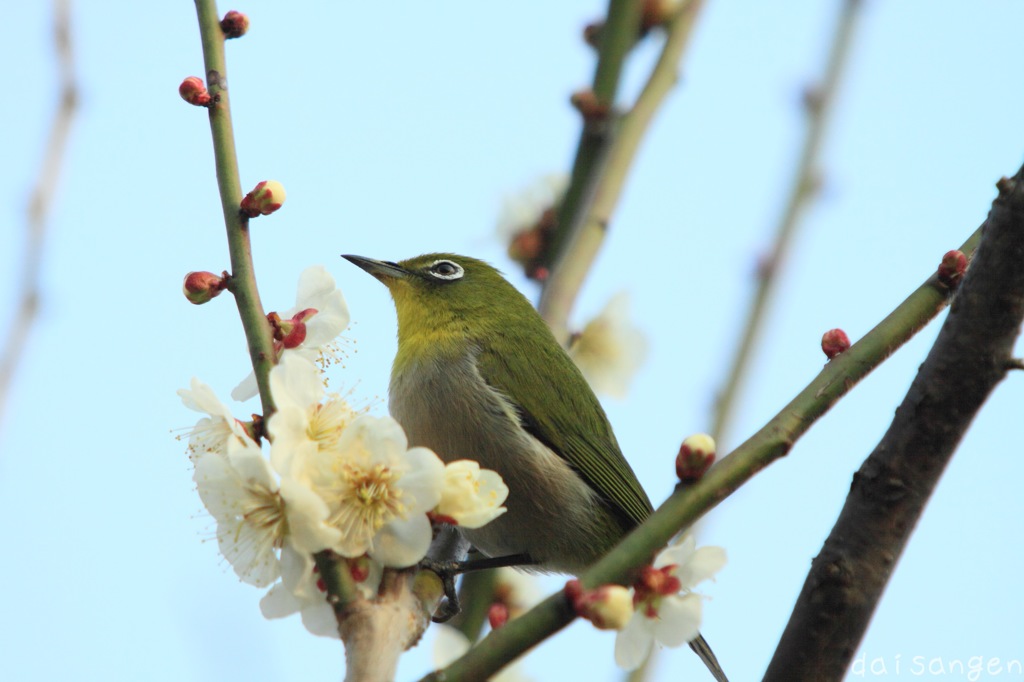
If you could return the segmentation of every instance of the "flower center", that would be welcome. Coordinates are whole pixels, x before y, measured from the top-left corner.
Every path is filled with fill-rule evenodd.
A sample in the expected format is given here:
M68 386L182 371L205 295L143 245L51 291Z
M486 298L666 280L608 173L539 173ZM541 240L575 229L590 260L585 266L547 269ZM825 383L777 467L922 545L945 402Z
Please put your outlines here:
M405 517L406 507L401 500L402 492L396 485L400 475L383 464L377 464L371 468L365 469L350 465L344 466L342 472L347 489L339 501L339 508L331 519L331 523L347 534L351 533L368 541L375 535L377 531L394 517Z
M247 494L246 502L243 506L243 518L246 523L261 531L271 540L273 547L279 549L283 547L284 539L289 531L284 501L278 491L272 491L258 483L248 483L245 488Z
M317 405L310 416L308 431L309 437L317 443L320 451L329 451L336 450L343 431L345 427L353 417L355 413L344 400L337 398Z

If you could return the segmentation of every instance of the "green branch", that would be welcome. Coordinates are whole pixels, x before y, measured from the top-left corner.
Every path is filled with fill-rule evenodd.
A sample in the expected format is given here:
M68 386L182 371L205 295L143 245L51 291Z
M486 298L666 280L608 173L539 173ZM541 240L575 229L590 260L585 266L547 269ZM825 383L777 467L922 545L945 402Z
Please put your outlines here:
M239 211L242 193L234 140L226 75L225 43L215 0L195 0L206 70L207 87L212 99L208 109L215 156L216 173L227 234L231 266L231 276L227 287L234 295L243 326L259 390L264 417L268 419L275 409L269 387L269 372L275 362L272 333L259 297L253 266L248 222Z

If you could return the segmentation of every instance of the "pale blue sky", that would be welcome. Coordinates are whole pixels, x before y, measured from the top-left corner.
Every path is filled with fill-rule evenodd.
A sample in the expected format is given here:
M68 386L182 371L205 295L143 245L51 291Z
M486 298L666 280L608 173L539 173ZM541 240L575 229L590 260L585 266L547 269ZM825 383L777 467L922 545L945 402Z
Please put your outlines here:
M193 3L111 2L75 3L74 32L82 97L47 244L43 308L0 426L0 503L8 559L0 564L3 677L12 680L338 680L343 666L340 644L307 635L297 618L269 623L258 614L259 591L240 583L215 551L177 434L196 420L174 393L196 375L226 396L248 369L240 327L229 297L195 308L179 292L186 271L228 267L206 115L179 101L177 83L203 70ZM243 186L274 177L289 190L283 211L252 225L257 272L267 309L290 308L298 275L308 264L323 263L335 276L351 307L357 351L332 379L365 399L385 396L394 342L394 313L384 287L336 256L344 252L395 260L445 249L483 257L515 275L492 231L503 198L542 174L567 170L580 126L567 97L591 79L593 57L578 37L583 24L601 14L602 2L522 3L284 3L255 0L237 7L253 20L250 35L229 45L228 57ZM999 176L1013 174L1024 159L1024 91L1019 74L1024 5L1013 0L964 2L866 2L850 68L824 150L825 189L795 247L736 427L737 440L753 432L814 376L824 362L817 345L823 331L840 325L856 340L894 307L985 219ZM577 307L578 323L597 312L613 293L627 288L652 349L627 400L605 402L623 448L656 503L672 490L672 457L683 435L707 429L711 398L723 375L756 260L783 202L802 129L800 91L819 72L839 2L709 0L681 81L650 132L598 263ZM1022 502L1023 378L1011 376L990 400L956 455L897 569L860 652L910 677L913 658L1024 660ZM855 469L880 438L938 330L934 324L865 381L781 460L713 512L700 529L700 543L725 546L731 559L708 592L704 632L735 681L761 676L810 565L836 517ZM7 134L0 172L4 310L11 312L26 200L56 96L47 2L8 3L0 46L8 77L0 123ZM578 622L525 661L534 680L616 680L609 635ZM662 657L660 679L704 679L695 656L683 650ZM430 640L403 658L398 679L416 679L430 667ZM649 45L630 64L625 92L634 92L654 51ZM532 285L512 277L532 297Z

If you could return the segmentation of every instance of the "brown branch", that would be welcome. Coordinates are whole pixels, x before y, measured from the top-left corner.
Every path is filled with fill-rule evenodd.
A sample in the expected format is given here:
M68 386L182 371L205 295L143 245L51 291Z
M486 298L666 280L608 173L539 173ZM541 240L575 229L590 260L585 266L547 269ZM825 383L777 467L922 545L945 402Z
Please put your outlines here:
M4 414L13 375L20 360L39 309L40 292L39 281L47 221L64 159L71 127L77 108L77 89L74 70L74 57L70 36L70 11L69 0L54 0L54 46L58 63L60 90L57 110L51 126L41 167L27 208L25 252L21 259L20 295L13 321L8 326L8 335L0 355L0 417Z
M984 401L1007 372L1024 313L1024 167L1012 181L1000 181L1000 192L985 223L981 243L938 337L884 437L854 477L847 501L820 554L816 557L766 675L765 680L813 680L842 678L857 648L889 578L948 461Z

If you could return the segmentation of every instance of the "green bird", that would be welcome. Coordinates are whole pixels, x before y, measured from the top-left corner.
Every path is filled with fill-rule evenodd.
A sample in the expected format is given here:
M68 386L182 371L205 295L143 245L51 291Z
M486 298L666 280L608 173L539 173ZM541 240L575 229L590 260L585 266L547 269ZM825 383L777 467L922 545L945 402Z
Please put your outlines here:
M396 263L349 255L342 256L387 285L395 304L398 321L398 347L390 379L389 410L405 430L411 446L427 446L447 462L468 458L500 474L509 489L507 512L479 529L460 529L471 544L488 557L520 556L526 569L579 575L652 513L652 504L621 452L608 419L592 389L529 301L486 262L456 254L432 253ZM702 637L693 646L718 679L726 679Z

